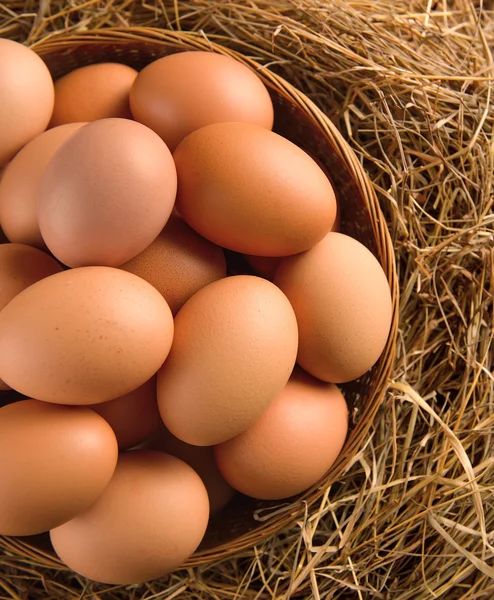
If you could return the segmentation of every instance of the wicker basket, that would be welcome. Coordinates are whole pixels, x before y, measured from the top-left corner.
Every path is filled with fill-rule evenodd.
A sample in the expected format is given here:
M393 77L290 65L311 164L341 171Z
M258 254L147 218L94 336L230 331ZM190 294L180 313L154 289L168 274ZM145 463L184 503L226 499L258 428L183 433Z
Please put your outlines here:
M257 501L238 494L226 510L213 520L203 543L186 565L193 566L224 558L254 544L284 528L303 516L306 510L323 496L329 485L337 480L362 445L383 396L386 382L393 366L398 320L398 291L393 249L388 231L371 183L354 153L328 118L304 95L283 79L255 62L233 51L210 42L199 34L166 31L149 28L103 29L78 35L55 35L37 44L32 48L46 61L55 79L76 68L94 63L108 61L124 63L139 69L155 59L174 52L189 50L208 50L234 57L257 72L270 91L275 107L275 130L317 157L330 175L336 191L341 212L342 231L356 238L372 251L383 267L389 281L393 304L393 316L391 332L384 352L372 371L356 382L342 386L352 414L350 432L342 453L327 475L316 485L295 499L284 502ZM46 537L3 539L3 545L13 551L35 560L38 553L46 554Z

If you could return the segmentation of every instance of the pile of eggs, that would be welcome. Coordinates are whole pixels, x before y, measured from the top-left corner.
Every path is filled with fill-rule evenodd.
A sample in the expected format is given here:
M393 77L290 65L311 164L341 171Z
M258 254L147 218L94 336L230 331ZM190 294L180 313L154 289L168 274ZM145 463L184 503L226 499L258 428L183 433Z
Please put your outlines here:
M337 231L337 201L329 176L312 156L272 130L274 115L270 94L255 72L232 58L208 52L180 52L155 61L139 72L123 64L107 63L82 67L54 82L45 64L32 50L3 38L0 42L0 167L0 223L8 242L0 245L0 388L17 392L0 398L0 535L23 536L49 531L55 552L73 570L97 581L126 584L153 579L180 566L202 542L211 514L218 514L237 492L259 499L278 500L298 494L318 483L339 455L348 431L348 409L338 384L360 377L376 363L385 346L391 323L391 299L387 278L374 255L356 240Z

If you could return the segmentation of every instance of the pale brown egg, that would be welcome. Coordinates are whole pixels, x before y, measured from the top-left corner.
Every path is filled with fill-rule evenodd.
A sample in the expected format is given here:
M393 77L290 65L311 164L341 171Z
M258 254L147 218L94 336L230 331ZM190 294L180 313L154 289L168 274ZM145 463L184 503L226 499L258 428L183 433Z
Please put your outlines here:
M130 103L133 116L138 121L146 125L158 133L172 151L187 135L204 126L214 123L235 121L255 124L268 129L272 129L274 116L272 101L266 88L254 71L232 58L209 52L182 52L165 57L153 62L140 72L130 92Z
M33 400L25 400L0 408L0 535L34 535L58 526L68 521L87 509L99 497L110 481L116 467L118 452L116 439L109 425L98 415L84 407L59 406Z
M106 118L132 118L129 103L129 96L130 90L137 76L137 71L126 65L118 63L99 63L77 69L58 79L55 83L55 102L50 127L84 120L88 122Z
M299 330L298 362L308 372L322 380L337 383L348 382L361 376L375 364L384 349L390 329L392 314L392 305L389 285L383 269L372 253L361 243L347 235L333 232L308 252L283 259L276 273L275 282L288 297L296 313Z
M140 276L151 284L164 296L174 315L193 294L203 287L216 280L226 276L226 262L222 249L201 237L196 233L178 216L172 214L163 230L153 243L141 253L130 261L120 267L125 270Z
M158 404L164 424L176 437L188 443L200 446L214 445L239 434L257 419L284 387L294 366L297 349L297 326L291 305L278 288L266 280L252 276L236 276L222 279L210 284L198 292L184 305L175 318L175 337L169 356L158 374Z
M0 377L11 387L27 396L63 404L94 404L111 400L128 393L143 384L155 374L167 356L173 338L173 321L170 309L159 292L141 278L121 270L108 267L84 267L55 274L34 284L16 296L0 313Z
M39 200L39 225L44 241L52 253L62 262L71 267L95 265L119 266L143 251L161 232L171 213L175 199L177 179L173 159L167 147L155 133L143 125L124 119L103 119L88 124L73 135L53 157L43 175Z
M219 471L215 459L213 446L194 446L186 443L173 436L163 425L152 437L146 446L150 449L169 454L178 458L186 463L193 468L196 473L200 476L208 492L211 514L217 513L229 503L233 496L235 491L226 481Z
M331 183L312 158L290 141L271 131L255 125L240 123L220 123L205 127L190 134L175 151L174 156L178 177L177 207L183 219L200 234L218 245L238 252L263 256L285 256L307 250L322 239L332 227L336 213L336 201Z
M156 377L153 377L137 389L123 396L107 402L89 406L93 410L105 419L112 428L116 436L120 450L131 448L142 443L162 425L157 403L156 384Z
M55 153L71 136L86 123L72 123L54 128L42 133L29 142L13 159L7 166L3 177L0 183L0 223L9 241L31 245L42 249L46 248L45 244L40 232L38 222L38 198L40 190L42 176L49 162Z
M209 516L208 494L200 478L187 464L172 456L158 452L132 451L120 455L115 474L105 491L87 511L69 522L51 531L51 542L60 559L76 572L95 581L116 584L135 584L158 578L177 568L196 550L205 533Z
M0 165L6 164L25 145L36 136L45 130L50 120L54 104L54 87L51 75L46 65L37 54L25 46L8 39L0 38L0 79L1 83L0 94Z
M338 456L343 446L348 430L348 409L343 395L334 384L322 382L297 369L283 390L260 418L248 429L238 436L215 447L215 455L219 469L228 482L240 492L258 499L275 500L289 497L304 491L316 483L327 472Z
M52 257L40 250L23 244L11 243L0 244L0 311L16 296L22 291L36 282L49 276L62 271L61 265Z

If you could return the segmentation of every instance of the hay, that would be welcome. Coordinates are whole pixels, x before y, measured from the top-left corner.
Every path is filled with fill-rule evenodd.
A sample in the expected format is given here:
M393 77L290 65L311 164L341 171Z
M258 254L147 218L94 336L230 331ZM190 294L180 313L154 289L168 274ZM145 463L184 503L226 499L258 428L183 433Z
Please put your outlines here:
M250 55L281 74L311 96L335 121L367 168L387 216L396 248L402 298L400 334L394 379L367 442L341 481L330 489L319 506L289 530L236 558L196 570L182 571L149 585L120 588L90 584L66 571L55 571L49 555L43 558L22 556L13 542L1 541L0 599L206 599L371 598L471 600L494 597L494 387L493 383L494 291L494 149L493 68L494 11L477 0L268 0L221 2L206 0L147 3L127 0L22 1L0 4L0 35L32 43L57 30L75 31L127 24L191 30Z

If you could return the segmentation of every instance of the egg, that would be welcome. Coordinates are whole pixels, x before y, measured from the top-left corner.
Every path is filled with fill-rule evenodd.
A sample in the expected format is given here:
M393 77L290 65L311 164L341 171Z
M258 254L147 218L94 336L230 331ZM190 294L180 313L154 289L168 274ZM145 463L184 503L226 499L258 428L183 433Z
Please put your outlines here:
M130 102L132 113L135 119L153 129L173 151L182 139L197 129L213 123L235 121L255 124L271 130L274 116L272 101L266 88L254 71L232 58L215 53L198 51L177 53L162 58L151 63L140 72L130 92Z
M176 314L183 304L197 291L208 284L216 280L226 276L226 261L222 249L198 235L177 215L172 214L164 229L152 244L141 253L130 261L120 267L125 270L140 276L151 284L164 296L173 314Z
M336 199L331 183L312 158L290 141L262 127L243 123L221 123L204 127L192 133L179 145L174 154L178 177L177 208L184 220L200 234L216 244L241 253L265 256L286 256L307 250L321 240L332 227L336 213Z
M303 492L313 485L327 472L338 456L344 444L348 429L348 409L343 395L335 385L322 382L297 369L283 390L259 419L239 436L216 446L215 455L219 469L225 478L234 488L247 495L258 499L277 500Z
M38 249L23 244L11 243L0 244L0 311L16 296L22 291L36 282L49 276L62 271L62 268L58 262L49 255Z
M130 90L137 76L137 71L126 65L118 63L100 63L79 68L58 79L55 83L55 102L50 127L80 121L85 121L89 122L105 118L132 118L129 103L129 96Z
M186 463L193 468L196 473L200 476L208 492L211 514L216 514L228 504L232 498L235 491L226 481L221 474L217 466L214 455L214 447L210 446L194 446L183 442L174 436L166 428L161 427L152 437L148 443L147 447L153 450L167 453L178 458Z
M244 257L250 266L261 276L273 282L278 267L284 257L270 257L250 255L244 255ZM335 232L339 231L341 223L340 222L340 212L337 204L336 209L336 216L331 231Z
M2 83L0 91L0 166L5 164L25 145L32 139L46 129L50 120L54 104L54 87L51 75L46 65L38 55L26 46L4 38L0 38L0 79Z
M50 256L39 250L22 244L8 243L0 244L0 311L20 292L34 283L48 276L61 271L62 269L58 262ZM11 389L7 384L0 379L0 392Z
M63 263L71 267L99 265L104 266L119 266L143 251L159 235L170 215L175 201L177 180L173 159L166 146L157 135L145 126L126 119L103 119L88 124L73 135L52 158L43 175L39 198L38 215L41 234L50 251Z
M93 410L105 419L114 431L120 450L124 450L138 445L143 442L161 426L161 420L157 405L156 382L156 377L153 377L137 389L125 395L110 401L90 406Z
M149 284L135 275L111 267L82 267L53 275L34 284L16 296L0 313L0 377L11 387L24 395L49 402L76 405L96 404L114 399L130 392L143 384L155 374L167 356L173 338L173 319L169 308L162 296Z
M244 255L246 260L253 269L260 275L271 281L273 281L276 271L283 257L269 257L250 255Z
M298 363L307 371L321 380L336 383L348 382L361 376L375 364L385 347L390 329L392 316L392 303L389 285L385 273L376 258L363 244L344 234L332 232L313 248L305 253L283 259L276 273L275 282L290 300L296 314L299 331Z
M114 584L136 584L160 577L180 566L197 548L205 533L209 516L209 506L207 492L199 476L188 465L176 458L163 453L144 451L131 451L120 456L114 477L102 495L88 510L71 521L51 531L51 541L55 551L62 561L78 574L96 581Z
M46 247L40 232L38 222L38 197L40 190L42 176L49 162L55 153L72 135L86 123L72 123L51 129L38 135L25 146L20 151L6 167L4 176L0 182L0 223L9 241L30 245L42 249Z
M158 404L163 422L173 435L190 444L201 446L215 445L239 434L257 419L286 384L294 365L297 351L297 326L292 307L281 291L269 281L257 277L240 275L219 280L203 288L186 302L175 318L175 336L170 354L158 374Z
M34 535L63 524L87 509L99 497L110 481L116 467L118 453L116 439L109 425L99 416L85 407L71 407L54 405L34 400L25 400L0 408L0 535Z

